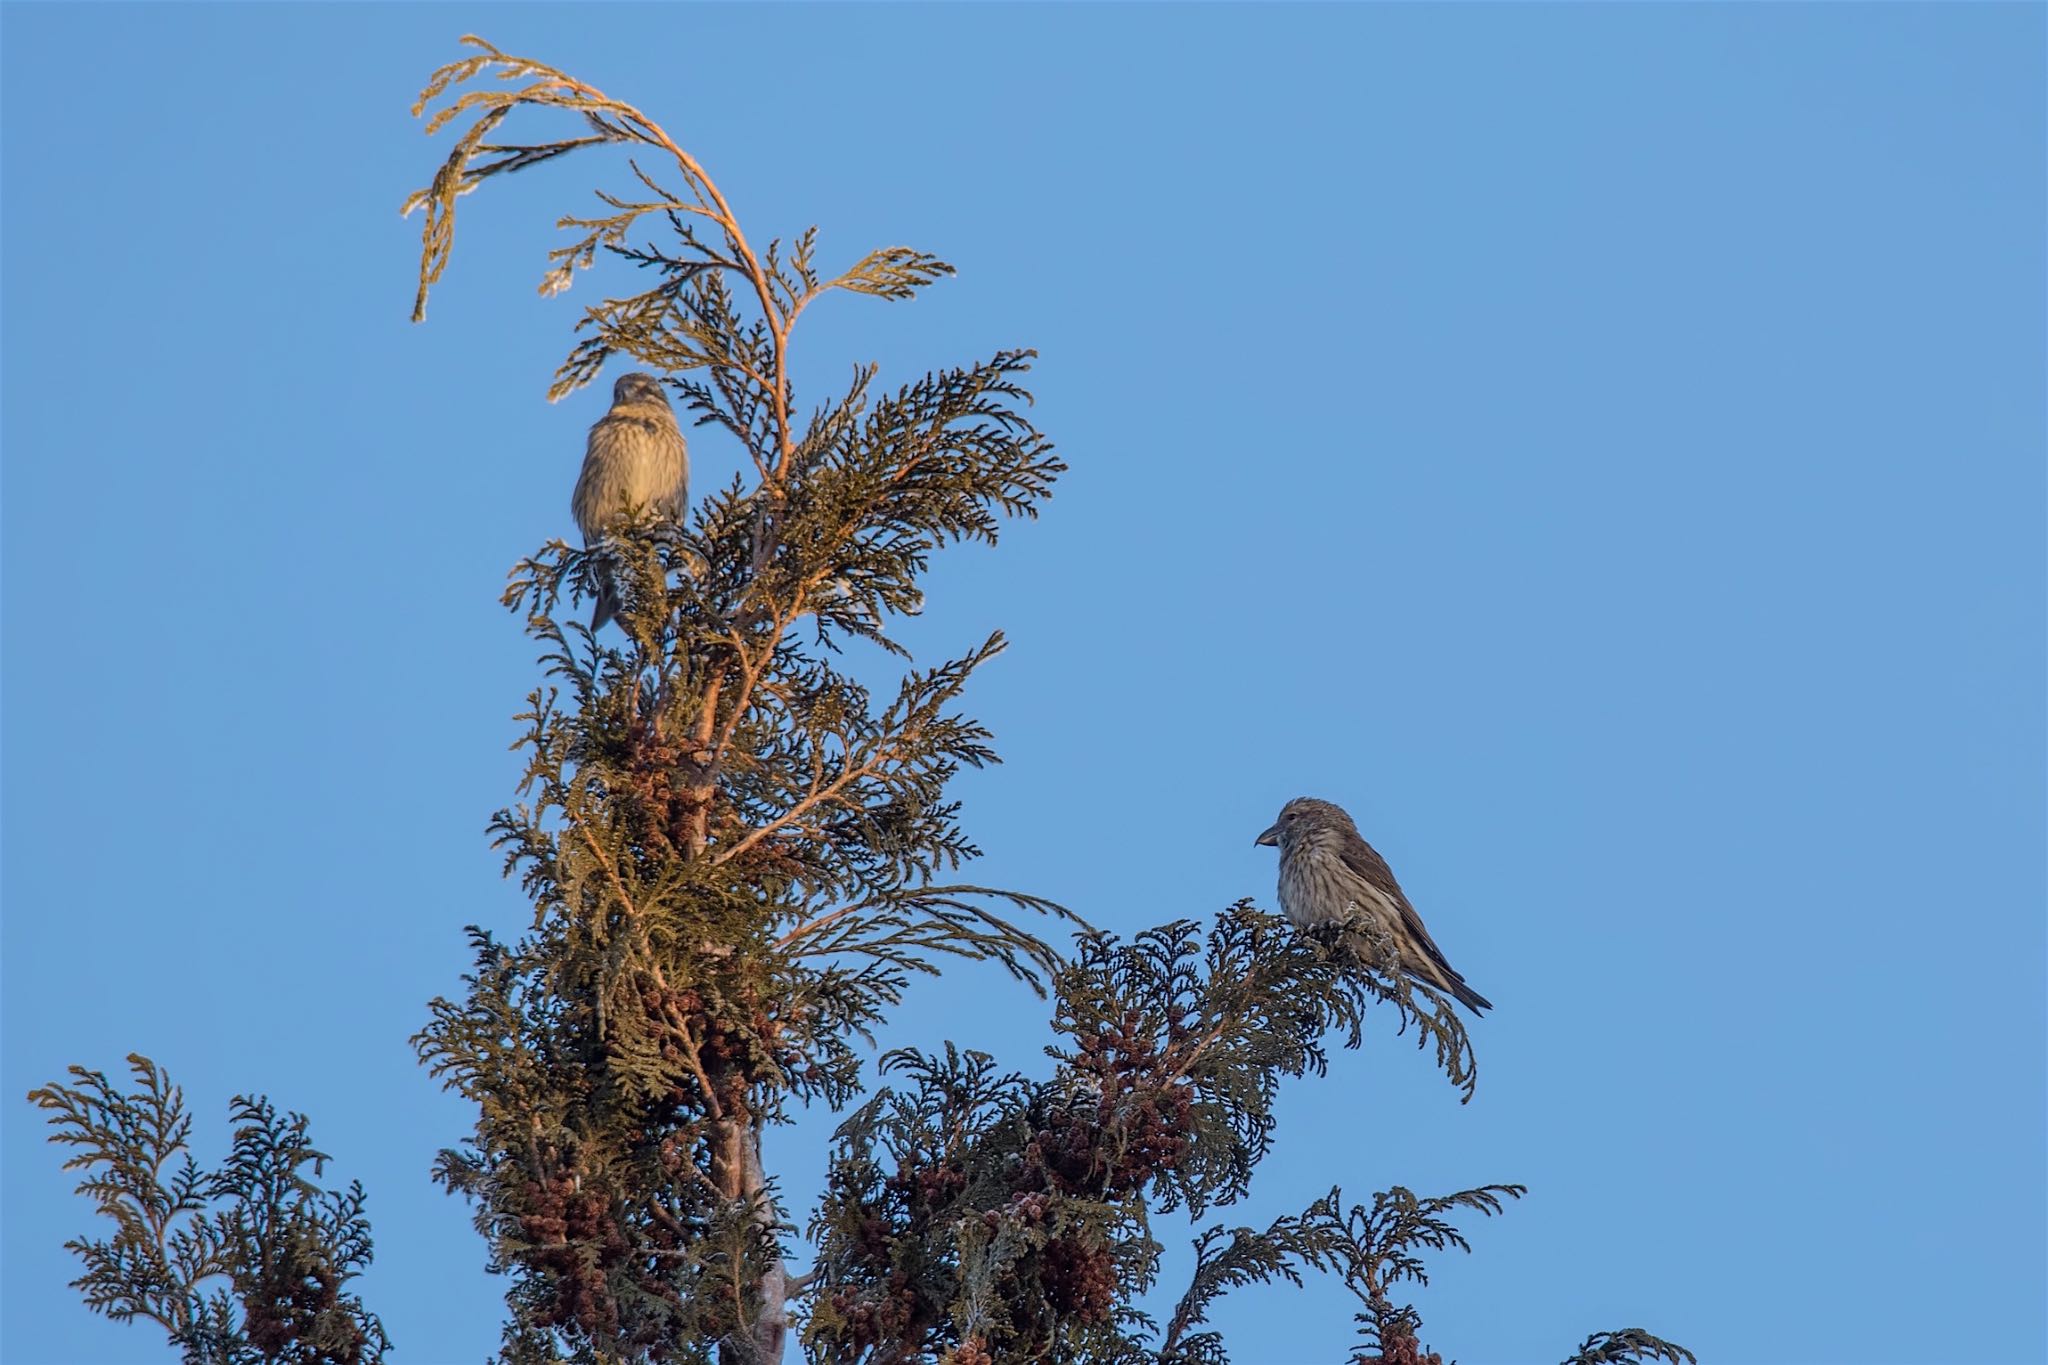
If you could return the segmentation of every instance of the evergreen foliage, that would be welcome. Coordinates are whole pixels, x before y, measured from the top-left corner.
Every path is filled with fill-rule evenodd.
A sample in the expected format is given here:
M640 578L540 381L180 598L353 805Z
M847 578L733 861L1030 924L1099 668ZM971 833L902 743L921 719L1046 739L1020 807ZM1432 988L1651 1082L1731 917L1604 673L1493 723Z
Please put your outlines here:
M72 1086L56 1083L29 1092L29 1100L48 1112L53 1142L76 1150L63 1167L89 1172L77 1187L115 1227L111 1238L67 1241L86 1269L73 1283L91 1309L118 1321L150 1320L162 1328L187 1365L379 1365L390 1346L380 1322L344 1286L371 1262L371 1242L361 1186L323 1190L303 1174L309 1164L317 1177L328 1157L311 1147L304 1116L278 1113L266 1098L235 1097L232 1150L219 1170L202 1170L188 1151L192 1124L180 1090L146 1056L129 1056L136 1089L124 1092L100 1072L71 1067Z
M555 69L466 38L473 53L436 71L414 111L457 133L449 158L405 207L426 213L416 318L451 259L457 200L489 179L594 148L625 148L633 195L600 194L602 213L560 219L575 240L552 254L541 291L557 295L604 253L645 271L641 293L589 303L549 393L559 398L622 355L663 374L685 411L744 450L750 472L701 498L681 528L645 521L584 548L554 540L515 567L503 599L537 644L544 677L520 713L520 796L489 827L534 907L531 926L511 940L472 927L473 969L414 1039L423 1064L475 1106L475 1129L436 1163L437 1179L471 1202L492 1270L508 1278L507 1365L778 1362L795 1334L805 1358L859 1365L1041 1361L1218 1365L1230 1358L1207 1318L1220 1294L1247 1284L1332 1273L1361 1299L1359 1361L1423 1361L1417 1316L1391 1290L1422 1275L1421 1252L1466 1247L1449 1214L1499 1211L1510 1185L1422 1201L1398 1188L1344 1211L1339 1191L1265 1228L1202 1227L1193 1280L1163 1324L1141 1308L1160 1277L1156 1215L1204 1217L1243 1198L1273 1140L1279 1083L1325 1072L1331 1043L1361 1047L1367 1011L1383 1005L1467 1098L1477 1077L1469 1037L1448 1004L1376 965L1239 901L1206 925L1182 920L1124 939L1093 932L1044 898L961 878L976 853L948 787L959 770L998 762L989 731L959 709L968 681L1004 647L996 631L937 665L916 666L888 629L918 610L934 551L962 540L994 545L1011 520L1035 517L1065 467L1028 415L1031 351L1011 350L886 389L871 365L805 410L790 379L791 333L804 310L834 291L903 301L953 269L905 246L873 250L836 275L820 266L816 229L757 248L706 171L647 115ZM991 961L1052 1002L1052 1078L1039 1082L951 1044L885 1054L871 1092L861 1055L910 982L950 961ZM761 1133L811 1102L843 1110L825 1195L806 1223L810 1270L785 1269L799 1231L761 1159ZM88 1254L87 1292L187 1331L174 1272ZM1630 1330L1589 1338L1574 1361L1692 1360L1657 1338ZM357 1194L308 1226L337 1240L328 1262L347 1271L368 1256ZM858 640L906 661L896 686L871 691L842 668L841 652ZM619 586L619 630L596 637L568 610L604 574ZM500 141L500 126L520 111L569 114L581 132L551 141ZM1069 955L1043 937L1044 925L1079 931Z

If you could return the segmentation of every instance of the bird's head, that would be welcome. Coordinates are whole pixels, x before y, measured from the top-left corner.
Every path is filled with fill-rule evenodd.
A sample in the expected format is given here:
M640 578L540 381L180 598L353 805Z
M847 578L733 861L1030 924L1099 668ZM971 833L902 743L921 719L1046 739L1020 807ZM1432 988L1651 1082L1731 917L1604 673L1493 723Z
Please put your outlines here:
M613 406L634 405L668 405L668 397L660 382L652 375L642 372L632 372L622 376L614 383Z
M1282 809L1277 820L1256 838L1255 845L1285 848L1295 845L1304 837L1327 831L1355 831L1355 826L1346 812L1333 803L1310 797L1298 797L1288 802Z

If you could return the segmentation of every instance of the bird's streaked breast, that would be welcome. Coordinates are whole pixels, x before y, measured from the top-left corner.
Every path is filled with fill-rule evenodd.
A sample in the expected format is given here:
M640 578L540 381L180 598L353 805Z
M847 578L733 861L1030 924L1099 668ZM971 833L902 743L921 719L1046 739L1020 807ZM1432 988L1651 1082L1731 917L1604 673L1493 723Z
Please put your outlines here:
M1399 908L1385 892L1353 874L1338 857L1310 847L1284 851L1280 861L1279 898L1284 915L1297 926L1305 928L1364 915L1386 924L1399 915Z
M587 540L601 534L630 506L658 507L680 520L687 507L688 464L686 443L666 406L641 404L616 407L590 429L583 467L572 496L572 513Z

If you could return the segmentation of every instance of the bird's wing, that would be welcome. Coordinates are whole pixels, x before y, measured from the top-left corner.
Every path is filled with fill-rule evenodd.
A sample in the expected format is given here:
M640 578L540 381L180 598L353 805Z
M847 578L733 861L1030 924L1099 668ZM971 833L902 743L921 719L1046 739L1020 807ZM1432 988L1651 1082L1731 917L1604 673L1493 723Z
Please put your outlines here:
M672 519L679 523L686 521L690 505L688 492L690 471L686 439L678 431L672 431L675 468L675 480L669 502Z
M583 461L572 494L571 511L587 543L597 536L603 516L600 485L605 476L606 458L606 445L609 435L606 418L601 418L589 429Z
M1385 859L1361 836L1343 839L1341 846L1342 861L1351 872L1384 894L1399 908L1405 928L1414 941L1425 950L1432 961L1453 980L1463 982L1462 976L1453 969L1434 941L1418 913L1402 890Z

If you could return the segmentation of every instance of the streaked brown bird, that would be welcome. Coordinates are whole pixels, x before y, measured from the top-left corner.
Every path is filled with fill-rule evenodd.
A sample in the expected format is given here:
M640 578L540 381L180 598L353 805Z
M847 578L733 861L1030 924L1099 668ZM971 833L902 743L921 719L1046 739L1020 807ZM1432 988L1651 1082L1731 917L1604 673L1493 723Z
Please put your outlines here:
M1493 1007L1449 964L1380 854L1359 834L1353 820L1340 806L1305 796L1287 802L1275 823L1256 838L1256 844L1280 849L1278 891L1283 913L1300 929L1349 920L1368 920L1389 937L1397 949L1399 966L1407 976L1450 995L1477 1014Z
M582 468L572 496L572 511L588 547L622 525L636 512L649 511L680 526L688 510L688 449L668 398L658 379L637 371L616 380L611 408L590 429ZM591 625L593 633L616 615L621 604L610 574L601 574Z

